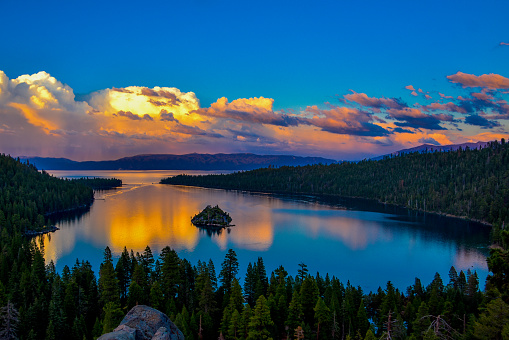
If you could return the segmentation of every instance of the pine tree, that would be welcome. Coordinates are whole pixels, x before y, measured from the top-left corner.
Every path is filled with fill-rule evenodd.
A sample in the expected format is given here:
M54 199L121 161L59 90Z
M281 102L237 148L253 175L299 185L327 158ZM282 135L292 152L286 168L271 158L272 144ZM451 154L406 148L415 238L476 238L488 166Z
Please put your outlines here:
M157 281L152 284L150 292L150 306L156 309L162 309L164 300L164 296L160 283Z
M329 322L330 318L330 310L326 305L320 296L314 308L315 313L315 317L317 329L317 339L319 339L320 335L320 327L322 324L322 326Z
M485 340L492 339L507 339L506 336L509 335L509 305L504 302L500 297L490 302L486 306L486 310L479 318L474 327L474 334L477 339ZM505 336L502 335L504 333Z
M304 319L304 322L311 325L314 324L314 308L317 302L319 291L315 279L311 276L307 276L302 284L300 291L300 302L301 302Z
M117 303L111 302L107 302L103 310L105 315L103 322L103 334L110 332L117 327L123 318L124 314L120 307Z
M364 340L375 340L377 339L371 330L368 330L366 333Z
M141 255L141 265L142 265L145 272L151 280L152 276L152 272L154 268L154 259L153 254L150 247L147 245L145 249Z
M132 273L131 268L131 264L128 251L125 246L124 249L115 267L115 270L119 284L120 298L122 302L125 302L127 298L127 293Z
M418 312L416 318L413 323L413 334L416 338L421 339L424 333L429 327L431 323L429 316L429 312L427 304L423 301L418 308Z
M255 300L256 285L257 281L257 276L252 264L248 262L247 271L245 276L244 285L244 292L246 301L249 305L254 306Z
M295 329L297 326L302 325L303 321L303 314L301 302L300 295L298 290L295 290L293 293L292 299L289 306L288 311L288 317L285 324L290 328L288 329Z
M240 328L242 323L241 320L241 314L235 309L232 314L231 317L230 323L228 328L227 337L228 340L232 339L235 340L237 339L240 332Z
M219 276L220 281L226 293L230 294L231 284L233 280L236 276L238 272L238 268L239 266L236 254L234 250L229 249L222 264L222 267Z
M269 330L273 327L273 322L270 316L270 310L267 304L267 301L262 294L257 301L252 315L248 326L249 330L247 340L270 339L271 332Z
M176 252L167 245L161 252L160 258L162 263L161 266L161 284L165 295L165 299L168 303L169 300L174 298L177 292L180 281L180 274L179 270L180 264L180 260Z
M109 302L116 304L120 304L119 293L119 287L118 283L113 266L112 257L109 247L106 247L104 254L104 261L100 264L99 279L99 286L100 300L105 307Z
M357 318L356 324L359 332L361 333L359 334L366 334L366 333L369 329L370 325L367 314L364 304L364 299L362 299L358 309L356 318Z
M297 265L301 268L299 269L298 270L298 278L299 278L301 283L303 282L308 273L307 265L302 262Z
M6 306L0 308L0 339L17 339L17 329L19 322L19 312L9 300Z

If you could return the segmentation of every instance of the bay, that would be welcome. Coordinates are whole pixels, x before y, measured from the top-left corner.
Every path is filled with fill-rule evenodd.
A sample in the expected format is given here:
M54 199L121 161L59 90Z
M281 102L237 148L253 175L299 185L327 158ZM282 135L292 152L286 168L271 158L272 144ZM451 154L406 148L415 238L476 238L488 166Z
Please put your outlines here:
M95 192L96 199L89 210L60 217L55 225L61 229L43 237L46 261L54 261L59 272L66 265L72 268L77 259L89 261L97 274L105 247L109 245L114 257L118 257L124 248L141 253L148 244L156 256L167 245L195 265L198 260L213 260L218 272L228 248L234 249L238 256L241 277L245 273L248 263L263 258L268 274L282 264L291 275L296 275L299 263L306 263L311 274L334 275L342 281L361 286L366 291L375 290L380 286L384 287L389 280L398 288L403 289L414 283L414 278L419 277L424 284L429 284L437 271L447 284L449 268L453 266L458 270L474 270L478 272L482 288L488 271L486 263L489 240L489 228L480 224L429 214L420 213L363 200L328 197L283 196L157 184L161 178L183 173L183 171L48 171L58 177L73 178L86 176L99 177L115 177L123 180L123 188ZM200 229L191 224L190 219L207 205L218 205L233 217L233 227L216 232ZM204 174L217 172L184 171L189 174Z

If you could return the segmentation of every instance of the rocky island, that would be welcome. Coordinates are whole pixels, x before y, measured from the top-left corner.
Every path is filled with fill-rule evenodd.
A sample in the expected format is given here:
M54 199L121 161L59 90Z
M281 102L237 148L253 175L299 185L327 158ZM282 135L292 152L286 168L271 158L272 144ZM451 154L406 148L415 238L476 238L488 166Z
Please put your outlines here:
M205 227L222 228L226 227L231 226L232 219L227 212L225 212L216 205L214 208L208 205L203 211L193 217L190 221L196 226L201 227Z

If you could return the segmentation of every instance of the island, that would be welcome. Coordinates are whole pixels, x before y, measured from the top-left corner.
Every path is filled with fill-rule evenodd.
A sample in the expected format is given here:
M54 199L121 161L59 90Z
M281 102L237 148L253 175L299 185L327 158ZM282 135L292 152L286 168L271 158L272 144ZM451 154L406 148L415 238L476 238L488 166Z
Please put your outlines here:
M224 212L217 204L214 208L208 205L203 211L193 217L191 221L195 226L202 227L223 228L231 226L230 222L231 224L232 219L227 212Z

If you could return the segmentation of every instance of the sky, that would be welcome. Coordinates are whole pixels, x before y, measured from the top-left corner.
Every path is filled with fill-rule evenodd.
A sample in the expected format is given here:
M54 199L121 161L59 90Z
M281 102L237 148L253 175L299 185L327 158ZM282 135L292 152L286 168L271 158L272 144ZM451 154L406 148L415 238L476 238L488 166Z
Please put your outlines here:
M356 160L384 154L426 143L444 145L507 138L509 125L509 1L315 1L148 1L0 1L0 10L3 30L0 36L0 153L22 156L63 157L75 160L103 160L150 153L225 153L244 152L326 157L338 160Z

